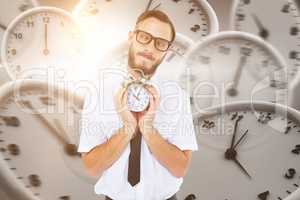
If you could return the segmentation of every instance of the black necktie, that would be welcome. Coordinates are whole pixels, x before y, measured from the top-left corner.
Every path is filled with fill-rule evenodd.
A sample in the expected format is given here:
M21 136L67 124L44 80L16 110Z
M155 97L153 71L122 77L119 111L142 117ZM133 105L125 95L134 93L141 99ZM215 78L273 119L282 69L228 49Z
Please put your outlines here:
M130 144L130 151L128 169L128 182L133 186L137 184L140 180L140 162L141 144L141 137L142 137L140 132L139 129L138 129L136 134L134 138L131 139Z

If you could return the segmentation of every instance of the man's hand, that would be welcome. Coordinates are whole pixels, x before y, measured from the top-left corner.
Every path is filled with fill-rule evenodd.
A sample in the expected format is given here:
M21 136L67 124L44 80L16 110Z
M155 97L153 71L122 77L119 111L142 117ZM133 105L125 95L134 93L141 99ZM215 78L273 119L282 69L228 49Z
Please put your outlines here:
M127 99L128 93L127 88L122 86L117 92L114 98L115 105L117 112L121 118L123 122L125 130L126 133L130 134L131 138L135 133L138 125L137 124L137 114L138 113L132 112L128 109L127 103Z
M150 101L149 105L147 109L141 112L137 113L138 115L138 126L140 130L143 135L148 133L152 131L153 129L153 123L155 116L156 111L159 106L160 102L160 97L155 87L154 87L150 85L146 85L145 87L148 91L150 95Z

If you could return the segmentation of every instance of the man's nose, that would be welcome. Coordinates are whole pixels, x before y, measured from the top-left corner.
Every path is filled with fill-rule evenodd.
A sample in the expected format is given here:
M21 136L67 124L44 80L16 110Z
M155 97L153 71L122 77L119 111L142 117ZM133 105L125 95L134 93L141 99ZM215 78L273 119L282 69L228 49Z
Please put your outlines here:
M147 47L146 45L147 48L151 48L152 51L155 51L156 50L155 45L155 41L153 38L147 45L146 43Z

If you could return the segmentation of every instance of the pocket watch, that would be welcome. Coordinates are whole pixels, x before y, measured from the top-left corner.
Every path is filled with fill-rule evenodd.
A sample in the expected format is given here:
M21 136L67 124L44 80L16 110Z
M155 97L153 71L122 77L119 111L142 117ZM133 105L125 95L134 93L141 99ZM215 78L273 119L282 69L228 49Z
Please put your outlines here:
M127 79L123 82L123 86L127 88L128 92L127 103L129 110L133 111L134 112L140 112L145 110L148 106L150 102L150 94L144 86L148 84L149 78L145 76L142 70L135 68L133 69L141 72L141 76L142 75L140 79L137 79L131 75L129 75Z

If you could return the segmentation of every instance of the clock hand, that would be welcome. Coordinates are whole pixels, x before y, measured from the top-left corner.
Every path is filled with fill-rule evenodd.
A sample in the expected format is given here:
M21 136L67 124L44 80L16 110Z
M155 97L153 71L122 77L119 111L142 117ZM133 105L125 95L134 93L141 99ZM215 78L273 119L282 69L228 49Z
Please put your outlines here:
M269 36L269 32L262 24L258 17L254 14L252 14L252 16L254 20L255 23L259 29L259 33L260 37L261 37L265 40L267 40Z
M75 144L71 144L70 142L66 144L65 143L64 149L65 147L65 151L68 155L75 156L73 155L78 155L77 148L78 148ZM67 136L67 133L61 124L59 120L55 118L54 121L54 123L57 129L58 130L66 136Z
M149 0L149 1L146 7L146 11L148 11L149 10L151 5L153 1L154 0Z
M149 0L149 1L146 7L146 11L150 10L150 8L154 0ZM161 4L160 2L157 6L152 9L153 10L157 9Z
M233 148L234 150L246 135L248 132L248 128L245 132L240 138L234 146Z
M233 134L233 137L232 137L230 149L233 149L233 147L235 140L237 129L237 128L239 121L244 117L241 115L239 115L237 120L235 122Z
M242 170L251 180L251 177L247 171L236 158L237 157L233 158L233 160Z
M0 28L4 30L4 32L7 28L4 24L0 23Z
M34 113L33 115L42 122L42 124L58 139L64 146L64 150L65 148L66 153L71 156L74 156L74 154L69 154L69 151L66 151L70 148L68 146L70 145L66 140L65 138L61 136L57 129L52 126L44 116L38 113L36 109L32 106L31 102L27 101L22 101L21 103L33 111L34 111ZM77 153L76 151L76 155L80 155Z
M48 25L46 22L44 25L45 32L44 33L44 43L45 47L43 51L43 53L46 57L49 53L48 44Z
M239 63L237 68L234 74L233 80L227 90L227 94L230 96L236 96L238 92L237 90L237 86L240 80L242 72L242 70L244 67L246 63L247 59L248 58L244 55L240 57Z

